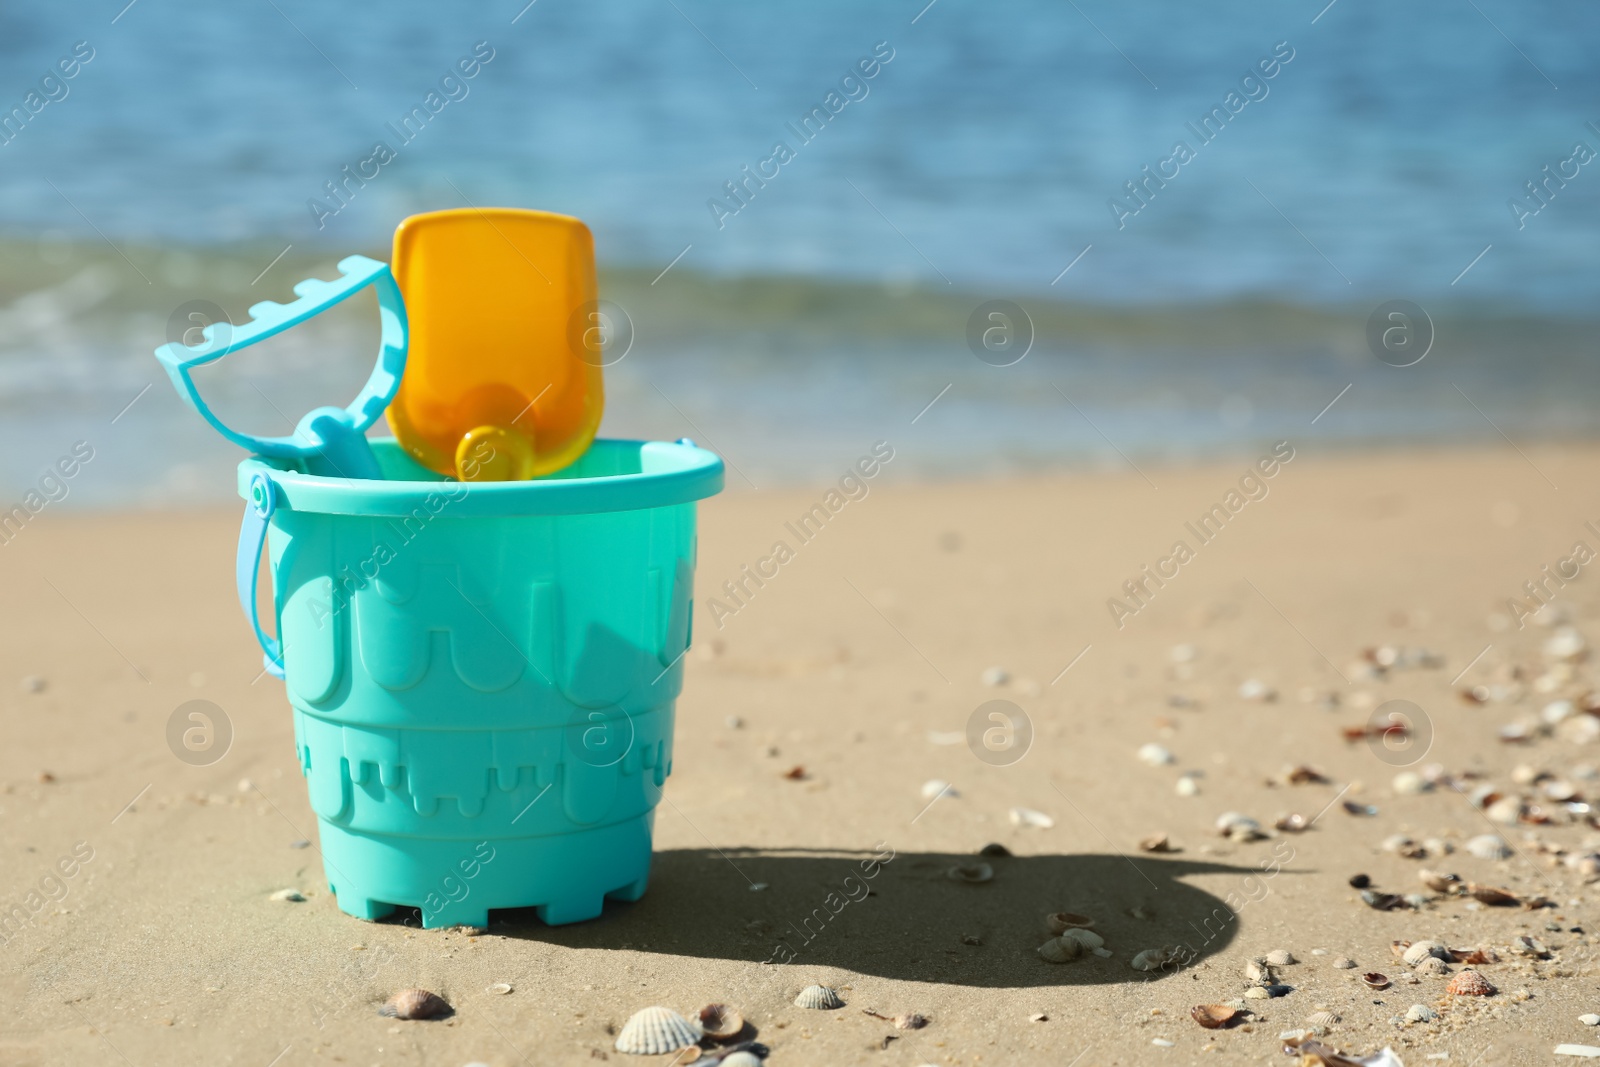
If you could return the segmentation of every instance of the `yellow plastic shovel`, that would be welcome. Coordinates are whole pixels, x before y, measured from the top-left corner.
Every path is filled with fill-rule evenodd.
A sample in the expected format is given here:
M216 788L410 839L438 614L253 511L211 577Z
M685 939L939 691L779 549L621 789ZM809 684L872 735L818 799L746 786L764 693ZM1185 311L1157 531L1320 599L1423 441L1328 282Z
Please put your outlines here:
M558 214L506 208L469 208L426 213L404 219L394 236L392 270L404 298L410 330L409 358L400 389L386 414L399 443L424 467L466 481L520 480L558 470L577 460L593 441L603 412L602 359L595 328L597 287L591 231L578 219Z

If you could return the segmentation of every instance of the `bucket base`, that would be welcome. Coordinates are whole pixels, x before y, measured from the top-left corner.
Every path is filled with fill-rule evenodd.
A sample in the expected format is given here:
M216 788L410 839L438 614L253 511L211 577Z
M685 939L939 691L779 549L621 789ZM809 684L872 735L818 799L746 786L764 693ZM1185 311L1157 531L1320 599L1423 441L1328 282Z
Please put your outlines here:
M609 826L540 837L491 839L482 841L386 836L358 833L319 819L320 840L326 876L341 911L367 921L382 919L400 907L419 908L424 929L462 925L487 927L490 910L533 907L542 923L560 925L600 917L605 899L636 902L646 891L650 866L654 810Z

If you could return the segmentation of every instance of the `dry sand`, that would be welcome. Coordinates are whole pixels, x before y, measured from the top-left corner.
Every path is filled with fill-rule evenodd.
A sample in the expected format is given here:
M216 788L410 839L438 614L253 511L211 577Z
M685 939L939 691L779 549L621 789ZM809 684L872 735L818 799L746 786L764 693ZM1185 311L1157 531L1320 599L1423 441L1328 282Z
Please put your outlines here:
M344 917L326 891L316 850L290 847L315 835L280 684L265 677L230 588L236 513L119 517L45 513L0 551L0 589L10 612L0 671L7 743L0 751L4 907L22 906L60 859L75 872L3 946L0 1063L534 1065L633 1059L611 1051L614 1030L638 1007L729 1001L754 1022L774 1064L1283 1063L1278 1036L1323 1009L1341 1016L1326 1040L1355 1054L1393 1045L1408 1065L1553 1063L1556 1043L1600 1041L1577 1017L1598 1010L1595 889L1534 841L1576 852L1596 845L1589 825L1497 826L1454 789L1397 797L1390 781L1418 751L1387 758L1339 736L1393 697L1416 701L1432 722L1431 763L1511 788L1518 763L1568 776L1600 749L1547 737L1504 745L1497 731L1558 697L1587 694L1590 666L1538 693L1548 628L1494 630L1489 616L1591 532L1600 450L1498 452L1324 460L1301 454L1120 631L1104 603L1237 481L1247 463L1131 474L933 487L875 483L718 632L704 597L761 554L821 491L729 493L701 508L699 634L679 711L675 770L658 813L655 867L648 895L591 923L548 929L525 913L499 914L482 937ZM1403 973L1390 941L1423 938L1498 949L1504 961L1481 968L1501 992L1482 1001L1447 997L1444 977L1368 991L1360 972ZM1346 879L1365 871L1382 890L1416 892L1421 865L1553 900L1551 909L1487 908L1456 898L1389 913L1364 907ZM989 766L950 738L987 699L1013 700L1036 728L1031 752L1011 766ZM1246 960L1282 947L1295 953L1283 998L1251 1001L1258 1018L1231 1031L1200 1030L1188 1008L1242 996ZM191 768L169 752L164 731L173 708L197 697L225 708L236 737L220 763ZM1089 913L1115 955L1053 967L1035 956L1048 911ZM1215 835L1213 820L1229 810L1270 823L1283 812L1320 817L1309 832L1238 844ZM375 1010L389 993L416 984L446 995L458 1012L446 1022L395 1022ZM1362 649L1387 643L1441 653L1444 666L1372 675L1356 667ZM865 897L799 930L876 850L893 850ZM955 884L945 870L991 841L1012 850L986 885ZM1141 949L1186 943L1198 957L1174 974L1140 974L1128 962ZM1379 849L1391 833L1455 841L1453 856L1415 861ZM1595 638L1600 585L1580 577L1558 599ZM849 1006L829 1014L792 1007L794 992L812 981L838 986ZM1498 830L1518 849L1506 862L1473 858L1460 843ZM1269 780L1294 763L1316 766L1329 784L1279 785ZM899 1032L860 1009L926 1014L926 1029ZM1053 815L1054 828L1017 828L1006 816L1017 805ZM1140 856L1133 843L1162 830L1182 851ZM1543 940L1549 961L1507 954L1519 933ZM1393 1024L1415 1002L1437 1007L1437 1024ZM1150 741L1167 746L1177 763L1150 767L1135 756ZM1240 699L1247 678L1277 690L1273 703ZM937 777L959 790L929 806L921 787ZM1504 701L1470 705L1454 692L1476 684ZM1202 771L1197 797L1174 791L1183 771ZM1379 812L1355 817L1333 800L1341 793ZM992 665L1013 675L1002 688L979 682ZM286 886L307 894L298 905L268 899ZM764 966L783 943L795 962ZM1302 695L1336 693L1336 710Z

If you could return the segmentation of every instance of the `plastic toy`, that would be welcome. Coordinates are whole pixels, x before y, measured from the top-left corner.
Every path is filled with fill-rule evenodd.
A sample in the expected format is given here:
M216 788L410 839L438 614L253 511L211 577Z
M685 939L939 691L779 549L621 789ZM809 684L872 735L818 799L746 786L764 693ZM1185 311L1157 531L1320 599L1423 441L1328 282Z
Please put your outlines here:
M396 228L393 265L411 320L410 368L388 416L400 444L424 467L466 481L523 479L556 471L575 461L594 439L603 411L601 355L590 320L597 306L593 242L588 228L578 219L550 213L509 209L457 209L412 216ZM482 442L491 445L491 462L466 462Z
M180 392L228 439L258 453L239 466L238 489L247 502L236 574L240 597L272 673L284 678L294 716L296 749L316 815L325 874L341 910L368 920L416 906L425 926L484 925L492 908L533 907L548 924L598 917L606 898L637 900L648 881L654 810L671 767L674 712L691 631L696 501L721 491L723 461L690 442L595 441L556 475L518 481L458 481L418 464L396 440L362 437L406 374L407 315L385 265L350 256L337 282L302 281L292 305L259 304L253 321L213 351L157 350ZM255 438L233 432L214 417L194 389L189 370L313 316L368 284L378 285L385 341L369 385L349 408L312 411L290 438ZM460 452L467 471L500 463L505 439L481 434ZM257 616L256 582L262 551L269 557L276 639Z

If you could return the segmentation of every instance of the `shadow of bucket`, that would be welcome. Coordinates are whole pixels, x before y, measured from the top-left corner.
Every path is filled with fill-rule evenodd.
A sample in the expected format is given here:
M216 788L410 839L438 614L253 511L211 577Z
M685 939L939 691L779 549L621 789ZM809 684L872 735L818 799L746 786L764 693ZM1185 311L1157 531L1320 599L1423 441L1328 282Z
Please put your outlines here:
M283 674L294 711L296 746L318 824L325 874L341 910L364 919L380 919L400 906L420 908L424 926L485 925L491 909L533 907L546 924L597 918L606 898L637 900L648 883L654 810L671 767L674 708L691 633L696 501L721 491L723 462L692 443L597 440L580 461L557 473L533 481L465 483L447 480L417 465L391 440L374 440L382 480L319 477L293 470L293 462L254 458L239 466L239 490L248 502L239 551L240 594L265 649L268 671ZM278 640L266 636L253 612L257 562L264 542L269 554Z

